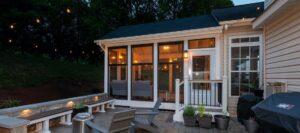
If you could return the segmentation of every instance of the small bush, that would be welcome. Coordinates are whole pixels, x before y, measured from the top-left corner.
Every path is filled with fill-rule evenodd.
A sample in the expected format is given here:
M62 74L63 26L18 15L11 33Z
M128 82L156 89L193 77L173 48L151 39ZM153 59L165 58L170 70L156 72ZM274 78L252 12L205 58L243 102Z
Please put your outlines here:
M84 108L84 104L85 103L81 102L80 103L75 105L73 108L75 109L79 109Z
M199 117L203 117L205 114L205 108L203 104L201 104L198 108Z
M184 109L183 116L194 116L195 114L195 109L191 106L186 106Z
M5 108L15 107L20 105L20 101L15 99L8 99L0 101L0 109Z

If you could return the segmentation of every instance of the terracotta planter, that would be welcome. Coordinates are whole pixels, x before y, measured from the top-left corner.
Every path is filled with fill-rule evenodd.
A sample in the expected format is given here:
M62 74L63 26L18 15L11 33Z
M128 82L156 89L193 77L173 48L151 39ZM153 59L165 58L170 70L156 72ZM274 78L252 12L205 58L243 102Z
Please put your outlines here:
M216 126L217 128L223 130L227 130L228 128L229 123L230 119L231 118L225 115L215 115L214 118L215 118Z
M200 128L206 128L210 129L212 126L212 116L210 115L205 115L201 117L199 116L201 115L197 115L197 118L199 125Z
M190 126L191 127L196 125L196 117L194 116L183 116L184 120L184 125L186 126Z

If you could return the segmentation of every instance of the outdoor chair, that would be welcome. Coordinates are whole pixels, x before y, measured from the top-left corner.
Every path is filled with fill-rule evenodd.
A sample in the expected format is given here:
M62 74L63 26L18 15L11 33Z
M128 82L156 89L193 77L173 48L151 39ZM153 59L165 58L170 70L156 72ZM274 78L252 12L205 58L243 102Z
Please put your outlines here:
M144 108L143 110L139 109L141 111L136 111L134 120L133 121L133 127L131 131L133 133L134 133L136 128L139 128L144 129L153 133L158 133L158 126L155 125L154 121L154 117L159 114L159 110L158 110L161 104L161 100L159 97L155 104L153 108L151 109L145 110Z
M135 109L128 109L130 110L121 111L113 113L113 116L111 120L109 125L107 126L105 126L101 124L96 124L91 121L87 121L85 122L88 127L92 129L92 133L126 133L130 132L130 129L132 125L132 122L134 118L135 113Z

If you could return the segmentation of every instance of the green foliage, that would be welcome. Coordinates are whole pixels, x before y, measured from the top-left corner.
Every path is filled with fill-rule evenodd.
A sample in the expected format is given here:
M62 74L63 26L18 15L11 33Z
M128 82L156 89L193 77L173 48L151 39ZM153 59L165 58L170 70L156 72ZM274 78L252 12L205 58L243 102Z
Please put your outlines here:
M12 98L8 98L10 99L7 99L0 101L0 109L5 108L15 107L20 105L21 102L18 100Z
M205 108L203 104L202 103L199 107L198 105L198 112L200 117L203 117L205 114Z
M15 51L9 50L7 51L0 51L1 58L0 59L0 89L6 88L7 89L11 88L28 87L34 86L42 83L47 82L54 80L74 79L76 80L99 81L103 81L103 65L93 65L81 63L73 63L63 60L65 59L57 60L52 60L47 57L41 57L26 53L22 54L22 53Z
M183 116L194 116L195 115L195 111L194 107L193 107L189 105L184 108Z
M285 86L285 83L281 82L274 82L270 84L273 86Z
M121 26L144 23L194 16L197 15L209 14L212 9L233 6L232 0L145 0L12 0L14 1L2 0L0 6L0 37L6 47L41 55L46 54L52 59L58 59L63 57L67 60L72 61L84 60L94 64L99 64L103 56L103 54L99 47L93 41L97 39L101 36ZM14 25L14 29L10 29L10 25ZM71 12L66 12L69 8ZM35 21L39 19L39 24ZM11 38L12 42L9 41Z
M82 102L78 103L80 104L75 104L73 108L75 109L79 109L84 108L84 103Z

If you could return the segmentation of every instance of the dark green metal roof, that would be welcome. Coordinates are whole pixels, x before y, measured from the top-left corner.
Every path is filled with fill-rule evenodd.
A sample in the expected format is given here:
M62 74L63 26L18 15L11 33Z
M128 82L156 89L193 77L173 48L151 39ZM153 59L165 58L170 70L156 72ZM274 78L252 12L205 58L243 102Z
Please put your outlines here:
M258 2L260 3L255 3L244 5L237 6L221 9L216 9L211 12L211 14L186 18L172 20L153 23L142 24L126 26L123 26L99 38L100 39L109 39L127 37L145 35L163 33L181 31L186 30L206 28L219 26L219 22L222 21L234 20L244 18L254 18L261 14L263 11L264 3L262 2ZM257 10L257 7L259 7L259 10Z
M221 9L216 9L212 11L212 15L214 15L219 22L222 21L226 21L239 19L244 18L254 18L260 15L264 10L264 2L258 2L260 3L255 3L243 5L241 5L233 7Z

